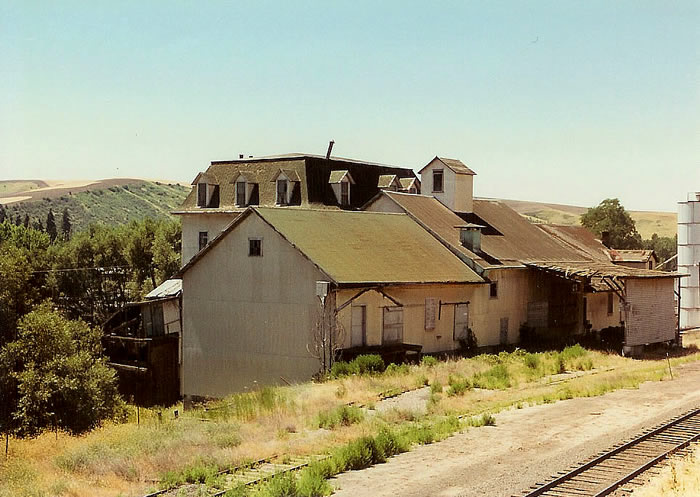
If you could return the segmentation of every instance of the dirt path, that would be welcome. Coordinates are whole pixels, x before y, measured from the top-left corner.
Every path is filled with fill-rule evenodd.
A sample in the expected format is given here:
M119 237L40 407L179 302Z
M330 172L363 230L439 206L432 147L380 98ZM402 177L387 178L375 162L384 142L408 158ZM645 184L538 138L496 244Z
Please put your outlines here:
M388 462L365 470L345 473L332 480L337 497L353 497L370 494L376 497L471 496L507 496L519 493L533 484L649 427L692 408L700 406L700 363L691 363L676 369L677 379L672 381L648 382L633 390L619 390L600 397L575 399L544 405L506 411L496 415L496 426L471 429L439 443L420 447L392 459Z

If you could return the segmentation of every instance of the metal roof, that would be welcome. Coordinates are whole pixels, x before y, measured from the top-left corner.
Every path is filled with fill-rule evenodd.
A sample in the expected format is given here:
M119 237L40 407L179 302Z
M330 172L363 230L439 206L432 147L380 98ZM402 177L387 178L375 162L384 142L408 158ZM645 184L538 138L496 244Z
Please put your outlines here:
M610 251L604 246L600 240L596 239L594 234L586 228L582 226L572 226L541 224L534 225L547 233L560 243L579 251L594 260L602 262L610 262L611 258L609 254Z
M295 209L256 208L253 210L307 257L339 284L402 283L483 283L482 279L425 230L404 214Z
M441 157L436 157L420 170L419 175L426 168L436 160L440 161L443 165L447 167L457 174L476 175L476 173L459 160Z
M649 261L651 257L655 254L653 250L633 250L611 249L611 255L613 262L632 262L645 263Z
M178 296L182 291L182 280L178 278L176 279L169 279L164 282L146 295L145 298L146 300L166 298L170 298Z

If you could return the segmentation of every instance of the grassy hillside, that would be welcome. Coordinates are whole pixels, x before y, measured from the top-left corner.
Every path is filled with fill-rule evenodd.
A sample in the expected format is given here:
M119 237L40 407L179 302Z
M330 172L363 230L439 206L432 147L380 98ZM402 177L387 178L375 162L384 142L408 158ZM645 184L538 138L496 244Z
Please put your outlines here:
M158 182L133 179L105 180L86 184L64 185L57 187L37 187L28 191L19 190L6 182L7 190L0 193L0 202L20 198L24 199L4 204L5 212L14 220L18 214L22 220L28 213L32 223L37 219L45 224L49 208L53 210L59 230L63 209L68 209L74 231L80 231L92 223L119 224L146 217L160 218L169 217L172 210L179 206L189 192L189 187L174 183L169 184Z
M568 225L579 225L580 216L587 211L585 207L514 200L502 199L500 200L533 222L538 223ZM677 231L677 215L673 212L628 211L634 220L638 231L644 239L648 239L655 233L660 236L673 237Z

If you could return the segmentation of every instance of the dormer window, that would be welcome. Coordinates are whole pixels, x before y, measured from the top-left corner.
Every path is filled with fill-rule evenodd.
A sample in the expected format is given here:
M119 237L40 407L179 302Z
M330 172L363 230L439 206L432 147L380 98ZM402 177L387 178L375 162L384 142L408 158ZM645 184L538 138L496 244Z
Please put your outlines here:
M197 186L197 207L207 207L207 183L199 183Z
M337 201L340 206L350 206L351 199L350 196L351 185L355 183L348 170L336 170L331 172L328 183L331 185Z
M245 180L240 180L236 182L236 205L240 207L245 207L247 204L247 184Z
M444 171L441 169L434 169L433 172L433 187L432 192L443 192L444 190L443 180L444 176Z
M288 192L289 188L288 184L288 180L284 178L278 178L276 182L277 187L276 188L276 201L277 205L288 205L289 202L288 197Z

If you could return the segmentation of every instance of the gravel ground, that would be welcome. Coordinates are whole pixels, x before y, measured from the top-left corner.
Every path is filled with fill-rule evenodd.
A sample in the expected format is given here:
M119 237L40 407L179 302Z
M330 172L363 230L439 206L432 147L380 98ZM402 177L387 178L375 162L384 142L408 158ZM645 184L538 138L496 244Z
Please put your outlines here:
M470 497L515 495L554 473L563 470L619 442L632 437L644 429L700 405L700 363L692 363L676 369L674 381L648 382L633 390L619 390L599 397L573 399L552 404L509 410L496 415L496 426L471 429L439 443L421 447L395 457L386 463L363 470L342 474L332 480L337 497L354 497L364 495L395 497L451 496Z

